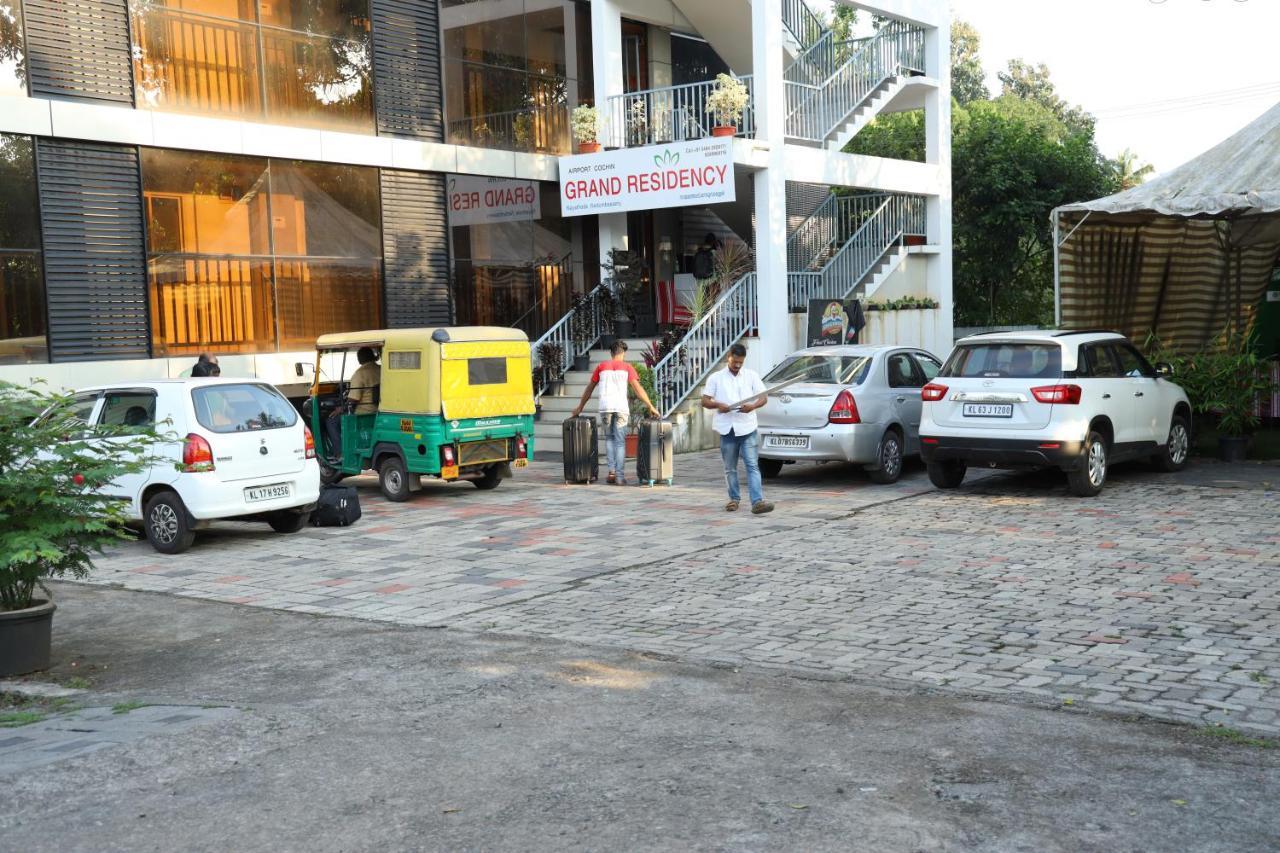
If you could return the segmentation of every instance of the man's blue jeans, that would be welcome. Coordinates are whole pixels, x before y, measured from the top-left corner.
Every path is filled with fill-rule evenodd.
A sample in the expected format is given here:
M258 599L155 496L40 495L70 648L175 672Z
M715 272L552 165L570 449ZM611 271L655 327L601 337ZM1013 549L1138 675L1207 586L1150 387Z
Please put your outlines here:
M605 433L606 443L606 454L609 473L614 473L619 477L623 477L625 473L626 449L626 429L628 421L628 415L624 413L601 413L600 418L601 426Z
M740 483L737 469L739 457L743 460L747 473L747 482L750 499L753 505L763 500L762 481L758 463L758 432L754 431L744 436L737 436L731 431L726 435L721 435L720 440L721 453L724 464L729 500L740 501Z

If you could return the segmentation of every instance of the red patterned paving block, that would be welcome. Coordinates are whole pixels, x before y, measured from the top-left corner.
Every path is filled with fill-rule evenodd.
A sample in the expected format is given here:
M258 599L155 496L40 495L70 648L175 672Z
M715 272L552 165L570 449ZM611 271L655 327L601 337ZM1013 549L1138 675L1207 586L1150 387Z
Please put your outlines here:
M373 591L382 594L393 594L411 589L412 587L408 585L396 583L377 588Z
M1016 575L997 576L996 580L1001 583L1023 583L1027 582L1026 576Z
M1241 548L1232 548L1224 548L1225 553L1234 555L1251 556L1256 556L1260 553L1255 549Z
M1098 547L1102 549L1113 549L1118 547L1118 543L1109 541L1100 543L1099 543Z
M491 585L507 589L516 588L524 585L527 581L518 579L503 579L505 580L497 581Z
M1127 640L1119 636L1096 634L1090 634L1085 636L1083 640L1097 644L1126 644Z
M1200 585L1200 581L1196 579L1190 572L1182 572L1172 574L1164 578L1165 582L1170 584L1190 586L1196 586Z
M235 598L227 599L227 603L238 604L248 604L258 600L256 596L244 596Z
M129 571L132 573L140 573L144 574L160 572L168 570L173 567L159 564L150 564L135 568Z
M317 584L326 586L335 587L341 586L350 583L352 579L348 578L336 578L332 579L328 579L317 582Z
M1153 593L1142 591L1119 590L1114 593L1114 597L1127 598L1133 598L1145 600L1153 598Z
M569 549L563 548L550 552L550 556L563 556L561 557L574 556L580 552L576 549Z
M721 633L720 629L708 628L689 628L684 633L700 635L717 635Z
M365 528L361 530L361 534L375 534L388 532L397 529L392 525L382 525L370 528Z
M1023 528L1015 526L1006 526L1002 527L998 527L997 532L1013 533L1017 533L1021 532Z
M759 571L760 567L752 565L748 565L735 569L734 572L741 574L751 574Z
M897 564L901 566L908 567L918 566L922 564L921 559L909 558L906 558L897 560Z
M1210 559L1210 555L1200 554L1194 554L1190 555L1185 555L1184 559L1197 562L1204 562Z
M247 576L233 575L228 575L216 578L212 581L215 583L220 583L227 584L234 583L248 579Z

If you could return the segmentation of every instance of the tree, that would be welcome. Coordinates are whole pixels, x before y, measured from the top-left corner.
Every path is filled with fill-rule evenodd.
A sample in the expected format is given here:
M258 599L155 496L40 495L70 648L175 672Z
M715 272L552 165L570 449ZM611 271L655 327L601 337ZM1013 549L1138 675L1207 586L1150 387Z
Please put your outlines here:
M1081 108L1070 105L1059 96L1051 80L1048 67L1043 63L1033 66L1020 59L1011 59L1006 70L997 74L1002 84L1002 94L1040 103L1047 108L1074 132L1086 132L1092 134L1095 122L1093 116Z
M989 93L985 83L985 76L979 56L980 44L980 36L972 25L958 19L953 21L951 28L951 69L952 97L962 106L976 100L989 100Z
M1142 184L1154 170L1153 166L1149 164L1138 165L1138 155L1127 147L1111 162L1118 190L1127 190Z

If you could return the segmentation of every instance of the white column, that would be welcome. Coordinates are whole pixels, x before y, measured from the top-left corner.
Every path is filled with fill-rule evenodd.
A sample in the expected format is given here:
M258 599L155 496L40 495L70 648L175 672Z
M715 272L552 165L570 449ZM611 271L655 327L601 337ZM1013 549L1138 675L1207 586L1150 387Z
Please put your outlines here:
M939 82L938 88L927 94L925 108L926 161L938 167L938 193L927 199L927 222L928 242L940 246L940 253L930 257L927 269L927 286L929 295L939 302L940 308L935 341L923 343L943 358L950 352L954 341L954 315L952 237L950 39L949 26L946 22L925 32L926 74Z
M606 128L611 127L608 118L608 98L624 93L624 76L620 6L612 0L591 0L591 18L594 88L594 101ZM599 260L602 265L607 261L610 248L627 248L626 213L599 215ZM602 138L605 144L609 144L608 138Z
M752 362L762 373L778 364L794 347L788 310L786 252L787 233L785 159L785 88L783 82L784 59L780 0L753 0L751 5L752 31L753 91L758 144L768 144L767 167L754 175L754 190L759 338L755 344Z

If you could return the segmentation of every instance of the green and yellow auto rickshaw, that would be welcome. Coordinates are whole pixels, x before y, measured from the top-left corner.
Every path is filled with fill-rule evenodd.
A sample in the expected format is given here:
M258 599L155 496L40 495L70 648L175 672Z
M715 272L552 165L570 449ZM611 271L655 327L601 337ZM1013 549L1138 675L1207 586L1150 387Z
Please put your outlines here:
M533 398L530 344L525 334L517 329L494 327L442 327L335 333L319 337L308 415L315 436L325 451L319 455L323 479L328 483L369 470L377 471L382 493L393 502L406 500L422 474L450 481L468 479L479 489L495 489L513 468L525 467L533 452ZM358 357L368 365L349 373Z

